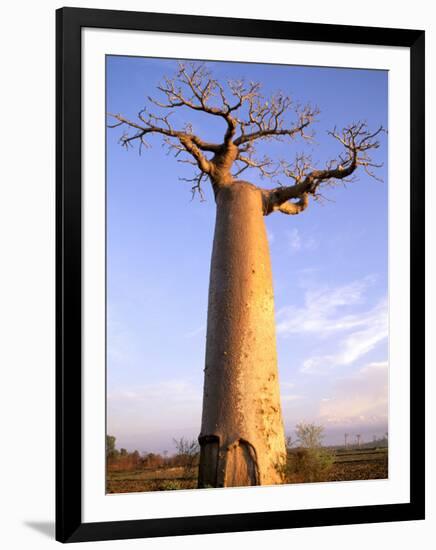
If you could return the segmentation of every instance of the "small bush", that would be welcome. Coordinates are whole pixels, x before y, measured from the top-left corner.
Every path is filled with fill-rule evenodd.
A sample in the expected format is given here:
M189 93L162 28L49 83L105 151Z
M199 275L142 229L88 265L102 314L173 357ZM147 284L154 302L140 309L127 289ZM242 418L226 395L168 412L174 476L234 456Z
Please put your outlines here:
M333 464L334 458L331 452L322 448L302 448L288 455L287 468L287 474L296 476L299 482L315 482L326 481L329 473Z
M188 440L182 437L180 440L173 440L177 450L177 457L181 466L183 467L185 477L189 478L198 476L199 454L200 450L198 440Z
M326 481L333 465L334 460L334 456L332 452L322 446L323 432L323 427L307 423L301 423L296 426L297 441L300 447L292 448L294 442L289 436L286 441L287 453L287 460L283 472L286 482L290 483L315 482Z

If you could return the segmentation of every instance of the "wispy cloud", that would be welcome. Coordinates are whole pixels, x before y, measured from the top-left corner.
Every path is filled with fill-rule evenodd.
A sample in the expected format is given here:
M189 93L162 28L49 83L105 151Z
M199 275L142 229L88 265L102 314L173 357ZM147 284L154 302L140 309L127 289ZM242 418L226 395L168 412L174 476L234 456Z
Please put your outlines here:
M186 381L174 379L166 381L159 381L145 385L128 387L109 391L107 397L107 416L108 432L117 438L118 445L141 450L156 448L157 442L163 446L171 444L173 438L179 434L189 436L193 434L198 435L201 410L202 392L200 388Z
M368 288L374 281L373 277L366 278L333 288L326 286L307 289L304 295L304 302L302 306L289 306L281 309L277 314L277 332L279 336L288 337L295 335L310 335L321 343L327 340L328 352L324 352L320 350L304 360L301 368L301 372L319 372L332 367L352 364L375 348L375 346L386 339L388 335L388 321L387 302L385 298L381 300L374 306L363 309L367 300L366 293ZM338 334L333 341L332 334Z
M267 228L266 230L267 234L267 237L270 245L274 243L275 239L275 235L274 234L271 230Z
M287 238L288 236L288 243L292 251L298 251L301 249L302 243L300 234L297 228L295 228L288 232Z
M295 253L304 250L313 250L316 246L316 242L312 237L306 238L308 237L303 236L297 228L293 228L293 229L287 232L286 239L290 252Z
M281 402L284 404L303 399L303 396L300 394L295 392L295 384L296 383L292 382L280 381L281 398Z
M133 403L147 403L154 399L160 399L164 398L170 400L171 404L175 401L190 401L198 399L202 396L193 385L183 380L168 380L139 386L134 389L122 389L115 391L109 391L107 398L110 403L128 402Z
M303 397L302 395L296 394L282 394L281 397L281 402L284 403L291 402L302 399Z
M315 355L305 360L301 369L302 372L315 372L336 366L340 366L351 365L374 349L376 345L385 340L388 335L388 327L387 304L386 300L382 300L376 307L362 314L359 318L347 325L343 325L342 330L351 331L346 335L338 340L337 347L334 353Z
M331 425L353 426L358 425L376 425L387 424L388 414L388 361L370 363L365 366L349 377L340 379L333 389L331 397L320 401L320 418L322 422Z
M326 285L306 290L303 307L293 306L288 306L281 309L277 312L277 333L284 336L288 335L314 332L321 336L328 332L350 329L366 324L361 315L340 312L341 308L345 308L362 303L365 292L371 281L371 277L366 278L333 288Z
M185 333L184 337L187 338L193 338L200 335L205 336L206 328L206 327L204 324L192 330Z

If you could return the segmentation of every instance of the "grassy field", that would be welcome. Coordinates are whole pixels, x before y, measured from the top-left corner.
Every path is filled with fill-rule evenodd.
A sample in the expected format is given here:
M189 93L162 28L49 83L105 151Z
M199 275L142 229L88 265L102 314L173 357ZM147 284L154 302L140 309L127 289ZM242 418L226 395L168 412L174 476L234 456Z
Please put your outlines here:
M187 473L182 467L174 467L170 468L109 471L107 479L107 493L119 493L190 489L196 488L196 472ZM326 481L344 481L378 479L386 479L388 475L388 452L386 448L375 449L340 449L334 450L334 463L326 475ZM305 482L296 478L287 480L291 482Z

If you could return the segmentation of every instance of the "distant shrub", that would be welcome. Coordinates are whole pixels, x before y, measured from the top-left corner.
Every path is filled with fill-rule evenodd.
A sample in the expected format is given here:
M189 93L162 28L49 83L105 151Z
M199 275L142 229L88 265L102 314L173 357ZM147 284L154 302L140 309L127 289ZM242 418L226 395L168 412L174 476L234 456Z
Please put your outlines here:
M334 458L331 452L322 448L315 449L307 448L301 448L303 449L298 449L294 452L289 454L287 464L289 473L294 474L303 482L318 482L326 480L333 464Z
M286 464L283 469L283 475L287 483L298 482L318 482L327 480L330 471L334 461L334 454L329 450L321 446L322 444L324 427L311 423L301 423L296 426L296 430L298 447L293 449L294 442L289 436L286 440L287 454L287 459Z
M198 441L194 439L192 440L188 440L183 437L178 440L175 439L173 440L177 450L177 458L179 463L183 468L185 477L192 477L196 475L198 470L199 458L199 454L200 450Z

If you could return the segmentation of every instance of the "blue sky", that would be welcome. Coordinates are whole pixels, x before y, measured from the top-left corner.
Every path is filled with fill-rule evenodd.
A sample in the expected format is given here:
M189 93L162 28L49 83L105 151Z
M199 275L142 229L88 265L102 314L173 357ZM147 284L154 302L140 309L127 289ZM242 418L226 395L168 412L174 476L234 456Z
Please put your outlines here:
M190 185L178 178L192 176L191 166L178 163L165 149L159 136L150 137L150 147L139 155L136 147L127 151L118 144L122 130L107 129L107 407L108 433L116 436L118 446L143 451L173 451L172 437L197 437L200 427L208 283L215 213L212 191L205 185L206 202L191 199ZM364 441L387 431L388 346L387 341L387 204L388 192L386 136L381 137L381 146L372 157L385 165L376 172L382 183L359 171L359 181L325 190L326 202L313 204L299 216L271 215L265 219L270 243L274 282L280 381L285 431L293 436L296 423L310 420L325 425L326 443L342 442L344 432L363 434ZM311 153L314 165L319 167L342 151L338 143L326 134L336 125L339 129L356 120L366 120L370 128L387 127L388 72L382 71L216 62L206 63L218 80L242 78L261 82L265 97L280 89L299 102L317 105L321 112L315 125L315 143L307 144L298 139L282 143L266 142L258 151L291 161L297 153ZM134 118L151 94L156 97L156 85L176 68L176 60L108 56L107 61L107 111ZM190 120L199 136L219 142L223 134L223 122L182 108L172 118L176 127ZM261 180L256 172L246 171L243 178L266 188L270 182Z

